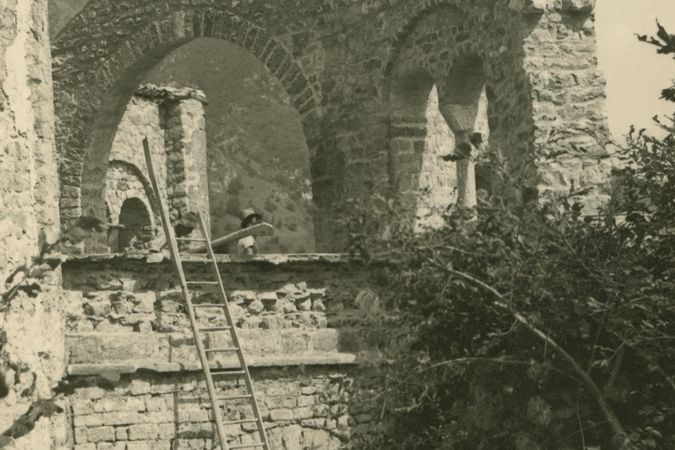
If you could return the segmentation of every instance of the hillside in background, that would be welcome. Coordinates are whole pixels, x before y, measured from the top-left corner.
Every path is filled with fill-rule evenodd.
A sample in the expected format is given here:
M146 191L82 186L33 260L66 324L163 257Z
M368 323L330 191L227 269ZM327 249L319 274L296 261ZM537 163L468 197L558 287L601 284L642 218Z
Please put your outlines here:
M308 153L299 114L289 103L285 90L258 60L246 50L218 39L202 38L188 43L172 52L148 74L144 82L195 87L204 90L209 101L205 109L209 162L209 187L213 236L223 235L239 227L239 212L241 208L250 206L262 213L265 220L275 225L277 229L276 236L260 243L263 251L300 252L313 251L313 233L311 217L311 189Z
M89 0L48 0L48 10L49 32L52 41L58 33L68 22L72 18L81 10L88 1Z
M207 149L209 160L209 187L213 236L225 235L239 228L239 210L244 207L252 207L263 215L264 220L276 226L276 236L258 241L262 252L310 252L314 250L314 243L311 210L311 190L308 153L299 114L290 104L285 90L257 58L244 49L219 39L201 38L184 45L175 50L148 73L144 81L160 85L189 86L204 90L209 102L206 108ZM85 0L49 0L50 30L53 37L84 4Z

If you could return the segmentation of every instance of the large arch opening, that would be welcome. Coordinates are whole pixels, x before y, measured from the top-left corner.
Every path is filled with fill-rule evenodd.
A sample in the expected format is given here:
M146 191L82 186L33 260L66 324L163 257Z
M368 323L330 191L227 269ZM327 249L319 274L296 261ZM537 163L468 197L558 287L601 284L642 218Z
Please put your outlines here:
M263 213L265 220L274 224L280 233L261 247L267 251L310 252L314 250L313 185L309 170L313 152L306 142L316 142L318 118L315 108L315 86L311 85L291 55L263 30L236 18L236 27L232 27L233 17L229 13L207 10L175 12L164 21L149 23L134 35L120 40L118 50L107 57L92 74L90 86L74 83L65 75L72 66L71 55L60 57L55 55L55 78L60 83L55 98L57 105L68 103L70 110L77 110L60 118L56 142L62 154L61 176L63 188L61 206L64 219L82 214L103 215L106 165L117 129L136 88L145 81L171 82L184 85L196 84L205 91L212 105L207 108L206 126L211 132L207 134L209 159L215 163L209 167L211 204L215 214L222 214L222 220L213 221L213 234L218 235L239 229L238 208L251 206ZM204 67L225 67L238 78L238 87L231 88L226 96L213 95L227 90L223 83L211 82L207 87L183 77L180 66L188 58L198 59L197 55L204 56ZM240 96L257 90L256 99L243 106L232 101L232 96ZM210 71L197 69L187 61L192 73L207 79ZM260 132L262 126L275 129L272 133ZM267 107L267 113L257 109L261 105ZM204 50L218 48L218 52L210 53ZM63 42L57 42L58 47L68 48ZM256 69L245 74L244 67ZM226 109L228 114L216 115Z
M198 38L172 51L150 71L143 81L161 85L183 85L203 90L208 101L204 108L205 113L208 190L212 236L221 236L239 229L241 221L240 213L243 208L253 208L262 215L264 220L275 226L275 235L272 239L263 238L259 240L259 250L263 252L302 253L314 251L314 238L311 207L312 197L309 152L302 126L302 117L291 103L288 94L279 80L249 51L220 39Z

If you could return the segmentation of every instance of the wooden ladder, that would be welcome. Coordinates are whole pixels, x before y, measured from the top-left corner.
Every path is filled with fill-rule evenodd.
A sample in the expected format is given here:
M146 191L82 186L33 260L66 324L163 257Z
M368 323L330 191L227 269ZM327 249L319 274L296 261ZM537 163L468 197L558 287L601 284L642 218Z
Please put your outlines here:
M150 178L160 212L163 228L173 264L179 279L187 312L205 379L211 406L212 414L221 450L252 448L259 448L270 450L263 423L250 375L230 311L225 291L204 219L200 212L199 223L202 238L176 238L173 228L170 224L168 210L160 191L154 171L147 137L143 142L145 158ZM189 242L199 242L205 249L211 265L214 279L210 281L198 280L187 280L185 274L178 245L178 241ZM259 441L251 444L229 444L225 430L225 425L239 425L256 422ZM231 421L224 421L220 403L234 400L249 400L254 417ZM236 377L244 377L247 393L230 396L219 395L213 380L214 376L227 378ZM200 327L197 318L197 310L202 308L218 308L224 312L225 326ZM218 291L220 303L193 304L189 286L214 286ZM201 333L217 332L220 331L229 331L231 339L232 347L205 349ZM211 368L208 355L236 353L239 363L238 370Z

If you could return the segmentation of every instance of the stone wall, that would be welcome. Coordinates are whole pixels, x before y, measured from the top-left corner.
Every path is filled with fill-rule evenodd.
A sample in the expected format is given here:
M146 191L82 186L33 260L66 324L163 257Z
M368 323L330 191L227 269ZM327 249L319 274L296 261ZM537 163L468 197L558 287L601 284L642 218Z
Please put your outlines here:
M116 127L111 150L106 169L105 202L111 223L118 223L120 209L124 201L130 198L138 198L149 206L148 211L153 211L153 216L158 219L159 213L151 197L152 190L148 176L142 145L143 138L148 138L158 182L163 193L166 197L167 166L165 144L165 134L159 109L156 102L143 97L133 96L126 106L125 111Z
M108 207L110 223L118 224L122 207L125 201L129 199L136 198L142 201L148 212L152 212L151 216L153 225L157 213L151 205L150 199L152 191L149 188L147 179L141 174L137 167L118 161L113 161L109 163L106 179L106 206Z
M71 412L73 449L78 450L159 450L210 449L214 446L212 425L209 421L208 399L201 376L194 374L174 374L159 376L151 375L125 376L112 387L88 387L77 389L69 399ZM353 384L353 376L340 367L335 371L312 368L284 370L267 369L252 371L271 449L335 449L344 448L354 429L368 426L372 419L367 410L351 407L349 399ZM226 425L226 433L232 438L231 445L252 443L255 425ZM252 417L252 412L246 403L232 402L226 410L225 421ZM240 386L218 382L218 389L233 395L241 390Z
M209 218L209 199L207 170L205 122L203 104L200 100L189 98L178 101L173 101L164 105L162 110L165 118L166 137L165 143L169 165L168 194L169 203L173 209L172 213L180 215L190 211L199 211L204 213L205 218Z
M59 306L61 300L55 289L60 275L58 271L35 277L18 274L13 282L6 284L5 280L17 268L38 254L39 241L55 242L59 235L58 188L56 152L54 146L52 89L47 22L47 2L40 0L0 2L0 293L25 279L23 286L38 286L33 290L20 290L11 300L0 298L0 435L7 430L39 400L46 400L52 397L51 389L56 385L64 371L63 322ZM11 443L5 436L0 436L0 447L23 449L56 449L64 440L64 415L56 413L57 405L52 415L34 423L34 429L24 429L23 435Z
M106 215L110 223L118 224L122 207L125 201L136 198L143 203L150 217L149 235L161 232L161 223L157 202L150 182L142 145L143 139L148 138L158 184L173 219L190 210L205 212L205 217L209 220L209 201L207 179L206 141L203 104L205 100L202 91L144 85L139 87L134 96L130 99L118 124L114 129L114 136L107 166L104 192ZM108 242L104 243L97 238L86 244L85 253L104 253L117 250L114 236L109 236Z
M64 266L63 285L68 294L66 340L69 383L79 387L68 397L73 433L71 437L75 449L126 448L207 448L213 436L204 402L206 393L199 370L200 365L171 263L161 257L72 257ZM373 288L372 274L338 255L311 256L268 256L242 263L222 256L219 265L235 321L259 396L265 421L274 449L345 448L354 433L366 433L375 424L370 411L374 404L358 399L368 383L358 366L358 360L384 344L382 329L387 317ZM187 279L210 279L210 268L206 260L194 256L185 265ZM201 326L216 326L225 324L218 308L199 308L198 321ZM228 332L210 332L204 336L206 348L230 346ZM243 405L233 404L224 411L231 421L252 415ZM236 442L246 442L252 429L242 425L227 427ZM212 292L193 290L194 303L212 303L217 301ZM237 367L237 361L231 357L211 358L212 367ZM230 396L238 392L237 386L223 382L219 387Z
M91 123L80 112L92 118L108 112L104 105L115 102L121 87L126 86L176 46L202 36L221 38L247 49L266 65L288 92L292 104L300 111L312 162L316 237L319 250L341 245L335 234L335 220L341 198L369 195L374 192L395 195L403 188L414 192L425 175L413 176L413 186L398 183L403 172L422 170L422 151L399 156L391 140L398 137L400 114L409 115L410 111L395 111L396 80L411 70L426 72L429 83L419 90L424 104L433 85L438 87L440 109L449 125L476 105L464 105L460 93L480 90L467 88L467 73L460 61L474 58L487 92L490 138L483 152L502 153L513 173L524 173L530 189L557 194L602 183L606 170L604 84L597 70L591 0L572 2L557 0L451 0L416 2L367 0L358 4L345 0L323 5L309 0L280 4L259 0L248 2L223 2L215 8L209 0L175 1L165 8L161 0L147 2L142 6L126 4L113 7L103 1L92 1L59 35L55 46L56 102L60 105L75 100L72 108L61 112L58 143L63 160L73 162L62 175L63 183L76 191L88 181L88 164L102 160L98 152L106 152L105 144L91 154L84 151L92 140ZM64 216L78 213L76 207L63 209Z

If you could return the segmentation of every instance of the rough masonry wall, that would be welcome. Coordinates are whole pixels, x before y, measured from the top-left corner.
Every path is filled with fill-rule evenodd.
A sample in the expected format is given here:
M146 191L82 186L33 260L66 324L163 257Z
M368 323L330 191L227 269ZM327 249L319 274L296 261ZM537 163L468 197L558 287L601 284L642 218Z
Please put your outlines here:
M6 292L5 280L12 271L38 254L38 237L41 231L52 243L58 238L59 228L57 163L54 142L50 59L47 26L47 2L40 0L3 1L0 5L0 267L1 292ZM37 400L51 398L51 388L55 386L64 371L63 322L55 287L60 273L54 272L39 280L27 280L27 284L40 283L41 291L32 297L22 291L9 302L0 299L0 376L9 389L0 399L0 434L4 432ZM2 442L10 448L33 449L57 448L64 439L63 416L55 413L51 418L44 418L37 423L34 430L12 443Z
M205 121L203 100L188 98L162 104L161 110L164 117L166 132L166 140L165 144L169 168L167 184L168 201L172 208L172 214L183 215L189 211L203 212L205 217L209 219L209 201Z
M116 128L107 164L104 196L107 217L111 223L118 224L122 207L125 201L132 199L140 199L151 218L152 233L156 234L162 230L158 207L151 184L142 146L143 139L147 137L153 159L153 165L161 192L174 219L188 211L204 211L208 222L209 211L208 200L206 145L203 93L190 89L162 88L151 85L143 85L129 101ZM98 238L84 249L89 253L106 253L109 242L103 244Z
M59 35L55 44L56 104L60 105L59 148L68 170L61 175L70 192L79 192L82 167L102 158L84 153L90 141L90 122L83 117L94 117L116 98L117 92L179 44L203 36L222 38L247 49L261 60L288 91L291 102L300 112L311 156L315 207L315 233L319 250L335 248L335 219L340 198L378 193L397 194L399 175L414 166L419 173L421 164L419 152L401 157L389 146L393 137L401 136L390 107L392 77L408 66L423 68L432 75L434 83L445 89L455 60L472 52L480 57L487 80L491 134L489 151L503 152L515 170L526 172L530 186L555 193L599 182L603 174L597 163L604 158L603 84L597 73L591 0L571 1L563 0L449 0L420 2L368 0L356 3L345 0L321 4L308 0L278 3L261 0L223 2L215 6L209 0L179 1L154 0L141 5L93 0ZM570 156L542 159L542 154L567 155L573 145L581 149ZM63 209L64 218L79 212L76 205ZM598 133L600 143L580 135ZM442 104L449 87L438 93ZM585 172L580 176L571 173L580 166Z
M69 294L67 308L67 353L69 380L76 387L89 377L99 377L98 387L77 389L69 398L73 433L71 437L76 449L129 448L207 448L213 435L204 404L205 389L199 371L199 363L179 289L169 261L151 262L146 258L94 258L82 257L69 260L64 269L64 287ZM365 355L385 343L381 330L385 317L370 272L337 257L264 259L236 264L223 256L220 266L238 331L261 401L264 417L275 449L344 448L353 434L366 434L375 423L371 401L362 401L360 394L370 381L357 369L358 355ZM184 265L189 279L209 279L210 269L208 262L197 257ZM198 321L202 327L225 324L218 308L198 308ZM206 348L231 346L228 332L209 332L205 338ZM196 303L218 302L212 292L195 290L192 300ZM225 410L231 421L252 414L236 404ZM228 427L231 434L245 441L252 428L237 425ZM236 367L234 356L211 358L212 366ZM235 385L220 384L228 396L239 392Z
M590 13L593 2L566 2L568 10L550 12L537 21L533 31L525 37L525 68L529 74L533 103L532 109L535 126L534 147L538 177L538 189L541 194L556 194L572 192L591 187L596 187L591 194L581 199L591 212L608 198L603 188L608 182L608 176L611 165L611 144L609 136L605 108L605 81L597 67L594 17ZM525 15L522 19L527 23L535 24L536 17Z

